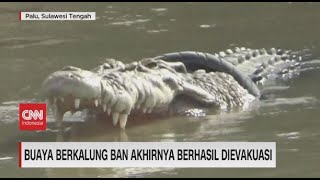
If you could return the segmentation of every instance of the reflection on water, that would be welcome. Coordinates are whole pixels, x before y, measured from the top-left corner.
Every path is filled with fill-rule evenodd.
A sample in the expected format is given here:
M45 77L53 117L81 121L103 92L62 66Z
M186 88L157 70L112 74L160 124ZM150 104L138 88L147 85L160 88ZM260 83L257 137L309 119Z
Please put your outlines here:
M127 62L175 51L193 50L212 53L238 46L246 46L251 48L274 47L292 49L294 53L302 54L308 61L305 67L319 64L320 42L317 37L320 27L314 20L320 18L319 3L113 3L1 3L0 62L0 134L0 177L177 177L312 177L319 176L320 144L318 140L320 136L319 130L320 86L317 80L320 75L319 69L310 68L298 76L279 81L268 82L263 88L265 98L250 105L247 109L227 112L206 111L206 116L184 116L130 121L125 132L111 126L111 121L85 121L94 117L87 117L85 113L65 114L66 128L62 135L64 141L202 141L277 141L277 169L227 169L199 168L194 169L156 168L137 168L17 169L17 141L57 141L57 133L51 112L48 115L48 132L26 132L18 131L18 103L23 102L39 102L39 88L45 76L66 65L72 65L87 69L97 66L106 58L113 58ZM17 12L22 11L97 11L97 21L87 22L18 22Z

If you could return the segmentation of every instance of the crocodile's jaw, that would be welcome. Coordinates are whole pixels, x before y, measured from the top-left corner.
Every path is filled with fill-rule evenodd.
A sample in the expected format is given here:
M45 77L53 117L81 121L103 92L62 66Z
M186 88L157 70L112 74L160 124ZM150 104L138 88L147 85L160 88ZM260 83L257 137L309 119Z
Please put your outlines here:
M42 94L47 100L49 104L58 105L60 113L64 114L65 112L70 111L75 111L87 108L98 106L99 100L101 97L101 78L93 73L89 71L83 70L79 68L69 66L59 71L53 73L43 82L42 87Z

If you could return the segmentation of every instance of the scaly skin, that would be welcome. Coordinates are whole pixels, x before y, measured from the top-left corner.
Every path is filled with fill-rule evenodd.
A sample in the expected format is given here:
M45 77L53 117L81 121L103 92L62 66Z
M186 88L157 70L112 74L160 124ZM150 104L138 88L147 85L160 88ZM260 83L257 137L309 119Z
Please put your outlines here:
M289 67L281 65L296 62L295 58L291 60L288 54L271 49L269 54L264 50L252 50L244 48L236 48L234 51L230 50L214 55L197 52L188 52L172 53L127 64L123 64L122 62L110 59L105 63L89 71L70 66L51 74L43 83L43 94L48 99L48 103L52 105L58 126L62 126L62 121L64 113L68 111L74 112L89 109L99 112L105 112L106 116L110 116L115 127L119 121L120 128L125 129L129 114L144 113L160 114L167 113L172 109L177 109L175 101L182 101L185 97L193 103L187 105L198 104L220 108L225 108L242 107L259 97L260 93L255 83L260 81L270 75L270 69L280 68L282 73L284 67Z

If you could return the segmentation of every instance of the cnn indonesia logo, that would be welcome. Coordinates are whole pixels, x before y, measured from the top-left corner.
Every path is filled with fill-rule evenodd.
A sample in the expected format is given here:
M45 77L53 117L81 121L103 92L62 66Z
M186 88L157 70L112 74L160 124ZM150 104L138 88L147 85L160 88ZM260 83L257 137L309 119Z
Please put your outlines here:
M26 104L20 104L19 107L19 129L22 130L46 130L46 104L44 103L30 103Z

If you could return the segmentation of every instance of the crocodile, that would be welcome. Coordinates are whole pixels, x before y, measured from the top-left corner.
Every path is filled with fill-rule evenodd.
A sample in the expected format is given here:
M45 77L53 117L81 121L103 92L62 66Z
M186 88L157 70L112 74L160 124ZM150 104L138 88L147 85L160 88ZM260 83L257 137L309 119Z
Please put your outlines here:
M86 70L73 66L67 66L49 75L42 84L42 93L53 112L58 127L62 127L64 114L69 111L73 113L77 111L87 110L104 115L115 126L125 129L128 119L139 114L148 114L161 115L181 112L181 108L185 112L191 109L199 107L207 107L219 109L228 109L245 107L253 101L260 99L263 95L259 87L266 79L292 74L303 67L302 58L290 51L273 48L252 49L241 47L227 50L212 54L192 51L184 51L165 54L150 58L146 58L128 63L124 63L114 59L108 59L102 64L90 70Z

